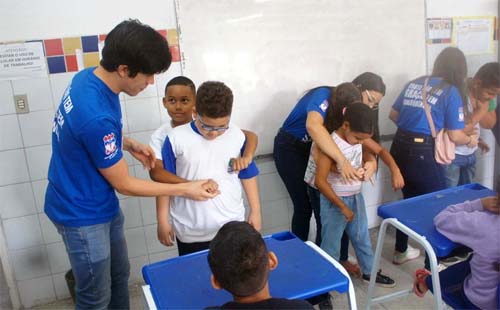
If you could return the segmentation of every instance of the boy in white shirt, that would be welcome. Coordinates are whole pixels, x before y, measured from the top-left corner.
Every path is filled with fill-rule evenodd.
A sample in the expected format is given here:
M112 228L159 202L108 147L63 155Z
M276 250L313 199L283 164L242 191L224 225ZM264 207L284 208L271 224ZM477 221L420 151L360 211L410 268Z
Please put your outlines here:
M171 197L169 206L165 208L161 213L168 218L169 208L173 226L166 227L172 237L172 228L176 236L179 256L209 248L209 243L223 224L233 220L240 221L244 220L245 214L241 190L242 186L246 194L250 210L247 221L259 231L261 227L261 216L257 182L258 169L253 161L246 169L235 172L231 159L239 157L244 152L246 139L243 131L234 125L229 126L233 100L232 92L226 85L220 82L205 82L199 87L196 98L196 119L187 124L174 128L166 139L162 149L163 166L165 170L183 179L192 180L200 179L204 176L214 180L217 185L212 189L221 191L217 198L206 201L195 201L178 197Z

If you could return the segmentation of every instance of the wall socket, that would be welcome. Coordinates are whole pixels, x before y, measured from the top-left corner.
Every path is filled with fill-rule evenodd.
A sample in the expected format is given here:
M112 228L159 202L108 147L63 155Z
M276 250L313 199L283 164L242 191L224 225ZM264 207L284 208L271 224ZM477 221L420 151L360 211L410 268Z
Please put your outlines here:
M29 108L27 95L25 94L21 94L23 95L14 95L14 100L16 111L16 113L20 114L29 113Z

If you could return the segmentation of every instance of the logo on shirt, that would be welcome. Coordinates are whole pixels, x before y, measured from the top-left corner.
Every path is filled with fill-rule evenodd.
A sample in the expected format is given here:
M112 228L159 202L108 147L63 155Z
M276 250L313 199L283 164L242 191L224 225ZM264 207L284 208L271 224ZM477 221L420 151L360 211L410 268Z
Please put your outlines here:
M320 107L320 108L324 113L328 107L328 103L326 100L322 102L319 107Z
M112 154L113 153L117 150L116 139L114 133L111 133L104 136L103 139L105 150L105 154L108 155Z
M463 107L459 107L459 109L458 120L461 122L465 121L464 120L464 112Z

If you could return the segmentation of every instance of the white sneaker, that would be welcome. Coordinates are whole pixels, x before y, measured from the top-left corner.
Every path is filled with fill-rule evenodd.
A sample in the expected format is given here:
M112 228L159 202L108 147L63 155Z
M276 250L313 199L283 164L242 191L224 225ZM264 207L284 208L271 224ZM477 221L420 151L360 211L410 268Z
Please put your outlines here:
M409 244L406 251L402 253L397 251L395 251L393 258L393 264L399 265L407 262L408 261L418 258L420 255L420 250L412 247Z

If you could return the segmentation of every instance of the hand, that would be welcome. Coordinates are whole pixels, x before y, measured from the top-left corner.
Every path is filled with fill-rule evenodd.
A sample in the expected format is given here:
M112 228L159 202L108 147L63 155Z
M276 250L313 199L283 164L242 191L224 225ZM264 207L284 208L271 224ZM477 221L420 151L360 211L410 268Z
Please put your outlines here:
M218 183L211 179L209 179L204 183L202 184L203 188L209 193L215 193L219 194L220 192L218 189Z
M347 222L351 222L354 218L354 214L351 209L350 209L346 206L342 208L341 207L341 212L345 217Z
M463 132L467 135L475 135L479 134L477 128L475 128L473 124L469 122L469 123L466 124L463 130Z
M470 141L467 145L467 147L472 148L476 147L478 145L479 137L478 135L470 135L472 136L468 136L470 137Z
M351 181L360 180L362 179L362 175L359 175L359 172L352 167L350 162L348 160L344 160L341 164L342 165L337 165L337 170L341 173L344 184L345 183L351 184Z
M485 140L479 139L478 144L479 149L481 150L482 154L488 153L490 150L490 148L488 144L483 141Z
M393 174L392 175L392 186L395 191L400 189L404 187L405 183L404 184L404 179L399 169Z
M232 167L235 172L245 169L249 166L252 161L252 158L247 157L243 156L244 157L237 158L233 158L231 159L232 163Z
M372 160L365 162L363 167L364 169L364 181L370 181L374 186L374 183L372 177L374 174L377 168L377 162Z
M155 167L155 163L156 159L154 152L150 146L142 144L134 140L128 138L127 145L128 146L126 150L135 158L142 164L145 169L149 170Z
M492 213L496 214L500 214L500 207L498 204L498 198L495 196L489 196L491 197L486 197L481 199L481 202L484 209Z
M182 196L195 200L202 201L213 198L219 194L219 193L218 189L216 192L212 193L208 191L205 187L205 184L210 180L196 180L198 181L194 181L180 184L178 184L184 188L183 194Z
M172 226L168 220L165 221L159 222L158 221L157 231L158 239L160 243L166 246L172 246L174 245L173 241L175 240L175 235Z
M248 222L250 224L258 231L260 231L262 225L262 221L260 212L253 212L251 211L249 215Z

